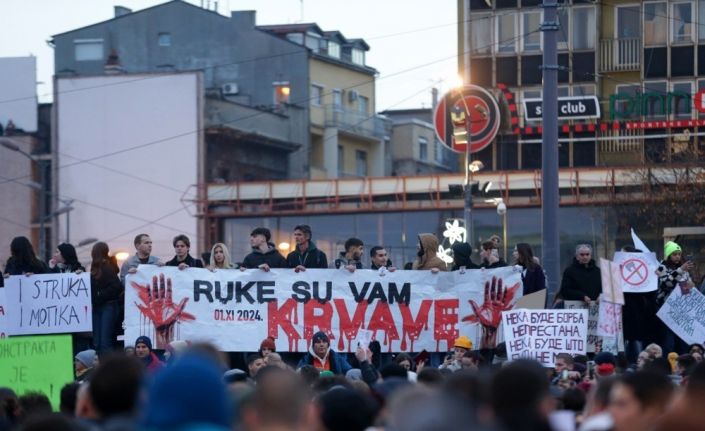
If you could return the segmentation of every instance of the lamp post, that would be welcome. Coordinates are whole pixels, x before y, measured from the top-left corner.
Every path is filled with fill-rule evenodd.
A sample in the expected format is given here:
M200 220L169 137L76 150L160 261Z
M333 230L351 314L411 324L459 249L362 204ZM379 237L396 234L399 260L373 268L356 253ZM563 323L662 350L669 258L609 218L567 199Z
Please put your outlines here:
M46 259L45 228L46 198L47 200L46 181L45 166L41 159L37 158L21 149L18 145L11 140L6 138L4 139L0 139L0 146L20 154L24 156L34 163L35 163L40 172L40 182L41 188L40 192L39 213L38 217L40 226L39 231L39 255L42 260Z
M509 261L507 254L507 207L503 199L499 198L497 205L497 214L502 217L503 253L505 260Z
M60 201L65 205L72 208L68 211L66 213L66 243L70 243L70 211L74 208L70 206L74 201L74 199L61 199Z

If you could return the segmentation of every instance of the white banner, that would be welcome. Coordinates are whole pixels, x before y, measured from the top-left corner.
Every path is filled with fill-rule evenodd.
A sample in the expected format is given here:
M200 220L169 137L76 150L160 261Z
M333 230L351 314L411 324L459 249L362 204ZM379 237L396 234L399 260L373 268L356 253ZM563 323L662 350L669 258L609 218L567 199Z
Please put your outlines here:
M503 312L504 335L507 349L507 359L512 360L523 358L535 359L546 367L554 367L556 354L565 353L573 355L586 353L587 330L588 316L587 310L529 310L521 309Z
M384 351L449 351L458 335L467 335L476 346L495 347L502 311L510 310L522 291L520 273L512 267L489 270L470 270L433 274L429 271L399 271L383 273L370 270L355 271L310 269L300 274L288 269L266 272L259 270L219 270L215 272L192 268L180 271L176 268L141 265L136 274L127 277L125 299L125 337L127 344L141 335L151 336L155 348L164 348L172 340L208 341L225 351L257 351L262 340L269 336L274 337L277 351L306 351L312 335L319 330L326 332L331 339L331 346L338 351L354 351L354 343L361 329L372 331Z
M656 273L659 263L654 252L645 253L638 253L616 252L613 258L613 263L619 266L619 270L618 277L614 277L621 283L622 291L626 293L638 293L651 292L657 290L658 286L658 278Z
M667 299L661 309L657 312L657 316L676 334L688 344L701 344L705 343L705 296L696 289L691 289L687 295L683 295L680 288L676 287Z
M600 267L602 290L602 298L614 303L624 304L624 297L622 289L622 281L620 273L621 270L619 265L613 262L603 258L600 258Z
M606 351L615 354L624 351L624 343L623 330L620 319L619 323L620 325L616 337L608 337L598 335L598 331L600 307L599 303L596 301L591 302L589 306L584 301L564 301L565 309L588 309L588 326L587 349L587 353L598 353L602 351Z
M605 337L617 337L620 333L622 329L622 305L608 301L602 298L599 303L598 323L596 333L598 336Z
M6 309L7 311L5 288L0 288L0 339L6 338L7 334L7 320Z
M59 274L43 274L28 276L12 276L5 280L6 305L7 309L7 335L47 334L77 332L92 332L92 315L90 274L85 272L79 275L73 273Z

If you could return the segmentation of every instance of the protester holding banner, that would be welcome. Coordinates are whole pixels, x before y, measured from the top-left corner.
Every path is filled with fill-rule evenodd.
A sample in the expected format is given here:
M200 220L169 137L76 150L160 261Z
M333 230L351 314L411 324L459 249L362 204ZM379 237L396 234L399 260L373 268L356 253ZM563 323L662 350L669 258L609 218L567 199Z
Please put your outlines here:
M251 269L258 268L268 272L270 268L288 268L288 264L286 260L271 242L271 233L268 228L258 227L251 232L249 241L253 251L245 257L239 269Z
M79 263L76 251L73 245L66 243L61 243L58 247L49 263L50 272L56 273L79 272L77 273L84 272L85 268Z
M218 243L214 244L211 250L210 255L210 259L211 263L207 266L209 270L214 271L218 269L231 269L235 267L231 261L231 257L229 251L227 247L224 243Z
M530 245L526 243L519 243L515 246L514 255L516 263L522 267L522 273L523 295L525 296L546 288L546 282L544 270L536 261Z
M123 297L124 289L118 276L118 266L109 255L109 249L107 244L103 242L97 242L93 247L91 253L92 258L91 269L91 281L93 329L93 342L96 350L101 353L111 350L117 335L115 329L120 313L121 305L120 301Z
M339 257L333 262L336 269L344 268L353 273L355 269L361 269L363 268L361 260L364 245L362 240L353 237L346 240L344 246L345 250L341 252Z
M412 268L414 270L431 270L432 272L447 271L447 266L445 262L438 257L436 253L439 246L438 238L435 235L428 233L419 234L417 248L417 258L414 262Z
M664 245L664 258L657 270L659 281L658 294L656 300L659 307L663 306L669 296L677 286L680 287L682 293L687 294L694 285L693 284L688 271L693 268L692 260L684 260L682 256L682 250L680 246L674 242L670 241ZM665 324L661 322L660 338L661 342L659 343L665 352L670 352L685 353L688 348L687 343L680 338Z
M451 246L453 253L453 264L452 271L456 271L462 268L469 269L479 269L479 265L475 264L471 259L472 251L472 247L470 244L463 242L456 242Z
M486 269L490 269L504 267L509 266L500 256L499 258L498 244L497 240L491 239L482 243L482 250L480 254L482 261L480 267Z
M180 234L173 238L173 245L175 252L175 256L169 261L164 264L167 266L176 266L180 269L186 269L191 267L196 268L203 268L204 266L201 260L192 257L189 252L190 250L190 240L186 235Z
M152 249L152 241L148 234L141 233L141 234L136 235L133 242L136 249L136 254L128 258L123 264L120 270L120 279L124 284L125 277L128 273L132 274L136 272L137 268L140 264L155 265L159 265L161 264L158 257L151 255Z
M294 237L296 244L294 251L288 254L286 258L289 268L293 268L298 272L310 268L319 268L323 269L328 268L327 257L325 253L317 248L315 243L312 240L312 231L309 225L299 225L294 228Z
M397 270L393 266L392 261L388 257L388 252L384 247L380 246L375 246L370 249L370 253L371 265L370 269L377 270L384 267L392 271Z
M575 256L571 265L564 271L559 294L560 298L564 300L583 301L587 303L597 300L602 290L601 277L600 268L596 266L594 259L592 257L592 247L587 244L581 244L576 247Z
M10 245L11 256L7 261L3 274L4 278L14 275L33 274L40 274L47 273L49 269L46 264L37 258L31 243L25 236L14 237ZM0 278L0 288L5 284Z

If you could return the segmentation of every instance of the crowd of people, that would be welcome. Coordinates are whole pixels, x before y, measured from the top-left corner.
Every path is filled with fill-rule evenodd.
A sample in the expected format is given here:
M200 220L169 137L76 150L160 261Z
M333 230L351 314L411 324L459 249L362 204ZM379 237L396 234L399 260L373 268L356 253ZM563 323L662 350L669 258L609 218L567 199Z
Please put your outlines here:
M135 253L119 266L105 242L93 244L90 267L93 311L93 334L74 334L76 381L61 389L61 414L52 414L48 398L40 393L15 394L8 388L0 388L0 429L112 430L161 429L207 430L230 429L255 430L426 430L455 428L513 430L586 430L705 429L704 414L692 406L705 397L705 369L702 345L688 345L656 318L656 311L676 288L687 294L694 286L690 272L694 265L677 244L668 241L658 272L658 291L647 293L625 293L624 320L625 354L557 355L554 370L541 367L538 363L524 360L508 362L503 344L491 350L476 348L467 336L459 334L452 351L436 364L428 353L381 354L378 341L358 348L354 355L335 351L327 334L318 331L309 341L310 350L301 356L276 351L274 339L263 340L259 351L234 360L211 345L176 340L164 352L154 350L150 338L143 336L123 347L115 344L123 319L125 277L143 264L221 270L290 268L297 272L312 268L329 268L328 256L313 243L311 227L302 224L294 228L295 249L284 257L271 242L271 231L259 226L250 235L251 252L235 264L225 243L215 243L202 260L190 255L190 238L180 234L173 239L174 257L165 263L152 254L152 240L146 233L135 236ZM447 265L437 254L439 242L434 234L419 234L416 260L403 265L403 270L458 271L479 268L496 268L510 265L499 254L499 240L495 237L481 244L479 263L473 261L471 244L453 244L453 264ZM27 237L14 238L3 276L86 271L71 244L61 244L47 264L37 258ZM571 265L565 270L554 307L561 307L562 301L596 302L602 292L600 271L589 244L579 244ZM546 276L528 243L517 243L509 260L520 267L524 296L546 288ZM330 267L352 272L365 268L362 262L365 244L358 238L350 238ZM370 247L370 269L397 272L384 246Z

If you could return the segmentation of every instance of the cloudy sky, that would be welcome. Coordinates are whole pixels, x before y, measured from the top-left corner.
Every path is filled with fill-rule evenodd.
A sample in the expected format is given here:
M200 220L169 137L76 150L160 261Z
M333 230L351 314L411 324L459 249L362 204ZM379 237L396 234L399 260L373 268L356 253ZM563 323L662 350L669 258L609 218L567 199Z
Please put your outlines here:
M434 84L443 90L457 77L456 0L220 0L217 4L218 12L228 16L230 10L256 10L258 25L303 22L315 22L324 30L339 30L348 38L364 38L371 47L366 62L380 72L377 84L377 110L430 106L430 89ZM120 5L137 11L166 1L159 0L0 0L0 57L33 55L37 57L37 91L41 102L51 100L53 65L53 52L46 42L52 35L109 19L113 16L113 6ZM214 10L216 2L204 0ZM200 6L201 0L187 0Z

